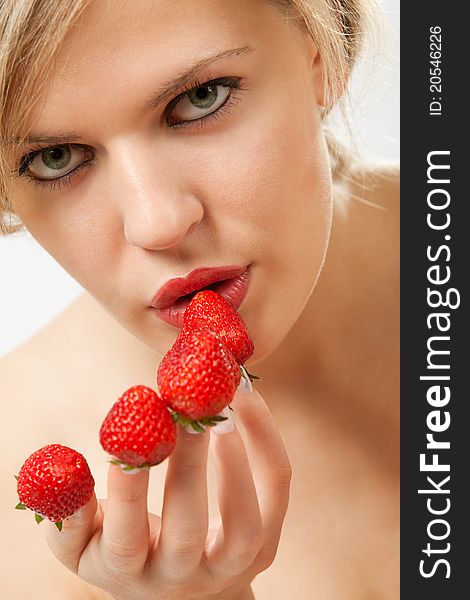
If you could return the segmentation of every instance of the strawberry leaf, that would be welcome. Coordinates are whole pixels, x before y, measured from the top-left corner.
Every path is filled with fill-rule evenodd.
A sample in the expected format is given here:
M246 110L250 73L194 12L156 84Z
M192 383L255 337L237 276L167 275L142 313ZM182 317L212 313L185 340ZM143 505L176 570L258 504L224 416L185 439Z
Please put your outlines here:
M36 513L35 514L35 519L38 524L40 524L44 519L45 518L40 515Z
M205 431L204 427L197 421L192 421L191 423L191 427L196 431L199 433L204 433Z
M22 510L26 510L27 508L23 503L19 502L15 507L15 509Z
M218 422L222 421L227 420L227 417L217 415L212 417L207 417L203 419L200 420L200 424L201 423L205 425L212 425Z
M124 471L131 471L140 467L130 465L121 466Z
M55 522L55 524L57 528L59 531L60 533L62 530L62 521L58 521L60 522Z

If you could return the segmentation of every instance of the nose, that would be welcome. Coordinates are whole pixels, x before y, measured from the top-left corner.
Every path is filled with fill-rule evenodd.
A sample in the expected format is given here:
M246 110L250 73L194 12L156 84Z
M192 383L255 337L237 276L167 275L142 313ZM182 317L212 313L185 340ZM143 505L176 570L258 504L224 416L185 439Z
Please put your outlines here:
M129 143L122 143L109 154L110 174L109 190L119 207L126 241L133 246L151 250L163 250L177 247L185 238L190 230L202 220L204 212L202 204L185 186L183 169L179 169L175 162L160 158L159 154Z

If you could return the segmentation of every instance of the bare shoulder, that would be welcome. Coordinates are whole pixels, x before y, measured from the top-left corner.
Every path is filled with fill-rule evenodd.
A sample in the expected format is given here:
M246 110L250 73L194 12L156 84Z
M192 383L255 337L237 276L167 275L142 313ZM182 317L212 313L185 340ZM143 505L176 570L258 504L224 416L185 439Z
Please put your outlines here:
M345 177L339 180L335 191L334 218L336 222L337 235L342 235L341 244L361 262L366 261L370 268L375 262L379 270L385 267L396 271L398 267L400 226L400 183L398 166L394 164L381 165L363 162L354 165Z
M138 371L139 365L144 364L144 368L151 358L151 352L139 342L120 325L88 294L83 294L45 327L17 349L0 360L0 397L10 397L23 400L36 398L35 403L54 396L68 396L81 393L83 389L89 390L92 385L96 390L105 389L109 381L117 381L118 386L130 377L139 375Z
M376 164L372 163L362 163L356 166L352 173L352 181L351 190L354 197L380 209L395 217L399 217L400 202L400 174L399 165L396 163Z
M400 218L400 175L398 165L394 164L385 164L380 165L368 163L359 165L352 173L349 188L349 195L350 215L356 230L363 240L359 244L371 261L375 255L378 261L386 260L389 267L396 270L399 262Z
M339 199L335 203L335 212L333 222L332 248L336 248L336 254L331 255L333 273L341 273L341 282L350 290L354 290L355 298L361 299L361 307L369 306L369 311L375 311L379 305L382 322L394 323L397 331L400 281L400 183L398 166L393 164L381 165L370 163L362 163L355 166L349 177L340 189ZM338 285L338 278L331 284Z

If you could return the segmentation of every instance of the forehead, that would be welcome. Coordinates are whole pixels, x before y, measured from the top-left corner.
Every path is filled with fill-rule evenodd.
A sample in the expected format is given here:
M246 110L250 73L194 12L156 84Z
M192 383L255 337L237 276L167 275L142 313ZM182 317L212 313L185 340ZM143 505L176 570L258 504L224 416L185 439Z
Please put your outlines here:
M57 104L67 101L72 111L74 103L91 103L109 94L116 102L132 93L136 96L146 81L163 82L185 69L200 58L242 46L255 46L259 54L271 55L273 36L282 25L282 14L268 2L260 0L165 0L93 0L67 35L59 51L40 104L31 114L31 121L36 120L46 105Z
M285 53L283 38L292 38L294 29L285 27L285 17L272 3L262 0L92 0L65 39L56 57L53 69L47 81L40 98L29 114L28 127L32 133L55 133L57 129L74 131L78 122L83 132L95 128L97 123L108 124L110 107L114 113L122 115L155 95L161 83L171 79L202 58L231 49L250 46L257 50L243 60L273 61L279 53Z
M256 22L268 16L270 4L259 0L137 0L92 0L83 13L79 21L67 37L63 49L64 54L71 50L85 57L93 53L94 58L100 56L104 61L114 55L125 54L132 46L137 54L145 54L147 49L158 47L163 51L174 53L178 48L183 52L186 47L195 51L210 47L216 41L228 36L240 34Z

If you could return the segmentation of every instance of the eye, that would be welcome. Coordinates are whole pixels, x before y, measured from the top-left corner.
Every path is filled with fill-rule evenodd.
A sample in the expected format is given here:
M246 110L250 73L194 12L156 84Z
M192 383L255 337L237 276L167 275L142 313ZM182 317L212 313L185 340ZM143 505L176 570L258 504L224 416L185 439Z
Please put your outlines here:
M188 121L198 120L218 110L227 100L230 95L232 90L237 87L234 83L212 81L195 87L187 92L181 97L177 98L172 107L170 115L171 125Z
M25 156L22 160L20 167L20 174L26 173L30 176L40 180L52 180L57 179L75 170L78 166L86 161L90 160L91 152L82 146L71 144L62 144L35 151Z

